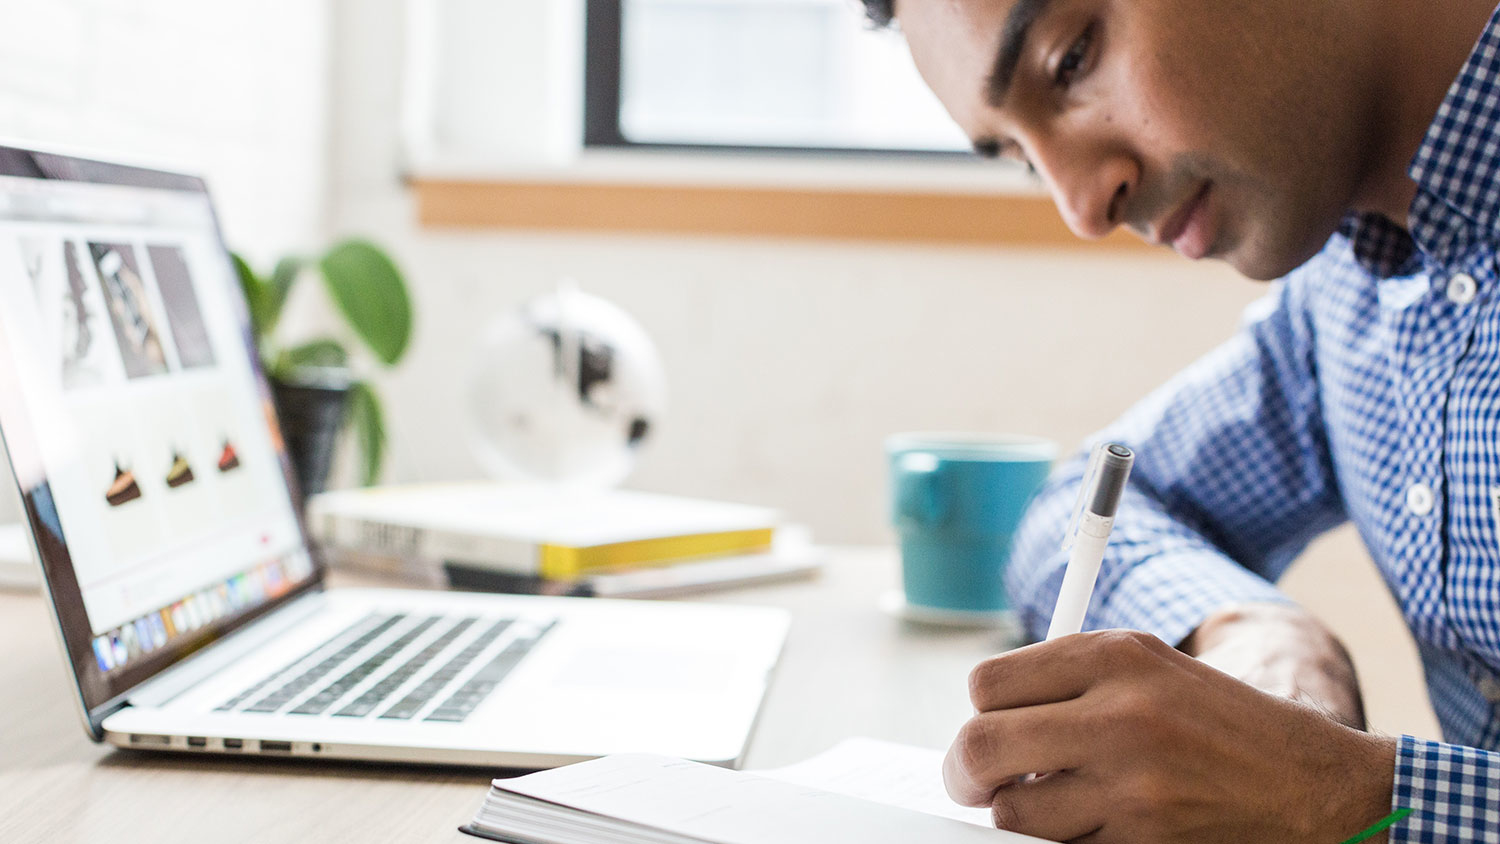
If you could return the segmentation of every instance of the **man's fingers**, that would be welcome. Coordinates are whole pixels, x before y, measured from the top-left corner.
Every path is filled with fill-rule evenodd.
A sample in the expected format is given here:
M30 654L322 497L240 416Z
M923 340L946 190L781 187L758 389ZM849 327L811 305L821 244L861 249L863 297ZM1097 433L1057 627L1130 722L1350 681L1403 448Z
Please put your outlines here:
M945 757L943 771L945 787L954 801L963 805L981 807L989 804L995 791L1027 774L1070 769L1083 765L1098 752L1099 736L1092 735L1079 703L1067 703L977 714L963 725Z
M1124 630L1109 630L1075 635L1033 645L993 657L977 665L969 677L970 698L978 712L1035 706L1079 698L1093 685L1108 674L1137 672L1176 653L1170 646L1150 634Z
M1088 777L1070 772L1060 772L1006 786L996 792L991 803L992 821L998 828L1056 841L1071 841L1083 839L1100 830L1105 821L1097 783L1090 783Z

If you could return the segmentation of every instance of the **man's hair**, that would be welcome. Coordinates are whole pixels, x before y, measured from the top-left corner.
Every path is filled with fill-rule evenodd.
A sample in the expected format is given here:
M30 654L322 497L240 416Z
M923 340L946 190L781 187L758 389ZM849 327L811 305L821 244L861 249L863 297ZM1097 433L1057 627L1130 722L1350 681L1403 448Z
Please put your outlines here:
M882 28L890 25L894 15L893 8L895 0L863 0L867 17L875 27Z

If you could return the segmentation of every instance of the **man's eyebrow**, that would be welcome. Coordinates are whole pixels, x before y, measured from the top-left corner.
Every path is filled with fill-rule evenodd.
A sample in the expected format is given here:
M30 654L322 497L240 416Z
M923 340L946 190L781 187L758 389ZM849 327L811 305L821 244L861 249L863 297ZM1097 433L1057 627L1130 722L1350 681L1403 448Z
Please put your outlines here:
M1052 0L1017 0L1008 15L1003 27L999 49L987 83L986 95L989 105L998 108L1005 100L1025 46L1032 26L1051 4Z

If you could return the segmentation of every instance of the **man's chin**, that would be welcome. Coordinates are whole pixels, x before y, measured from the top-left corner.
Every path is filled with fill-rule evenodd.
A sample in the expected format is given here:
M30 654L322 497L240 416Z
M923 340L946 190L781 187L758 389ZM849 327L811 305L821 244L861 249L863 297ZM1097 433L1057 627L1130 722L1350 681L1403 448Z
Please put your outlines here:
M1308 234L1325 227L1318 224L1322 221L1307 221L1300 225L1281 226L1269 231L1255 229L1243 233L1231 244L1216 244L1217 248L1209 255L1229 264L1248 279L1260 281L1270 281L1284 277L1312 259L1321 252L1336 229L1336 218L1334 224L1327 226L1327 231L1320 234Z
M1248 279L1259 281L1271 281L1284 277L1316 256L1321 250L1322 244L1294 249L1258 249L1247 243L1241 243L1239 248L1215 257L1227 263Z
M1283 263L1271 263L1260 260L1241 259L1234 256L1229 256L1222 259L1248 279L1258 281L1272 281L1283 277L1300 265L1300 262L1287 266Z

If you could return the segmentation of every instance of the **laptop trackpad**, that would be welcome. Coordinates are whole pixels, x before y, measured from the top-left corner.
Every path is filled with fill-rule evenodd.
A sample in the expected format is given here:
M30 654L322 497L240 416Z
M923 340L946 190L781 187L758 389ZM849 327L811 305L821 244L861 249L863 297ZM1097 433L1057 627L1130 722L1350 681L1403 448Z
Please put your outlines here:
M725 652L632 648L612 648L586 647L572 655L557 674L553 683L559 686L605 687L641 690L681 691L714 691L724 687L734 672L737 659L733 654Z

